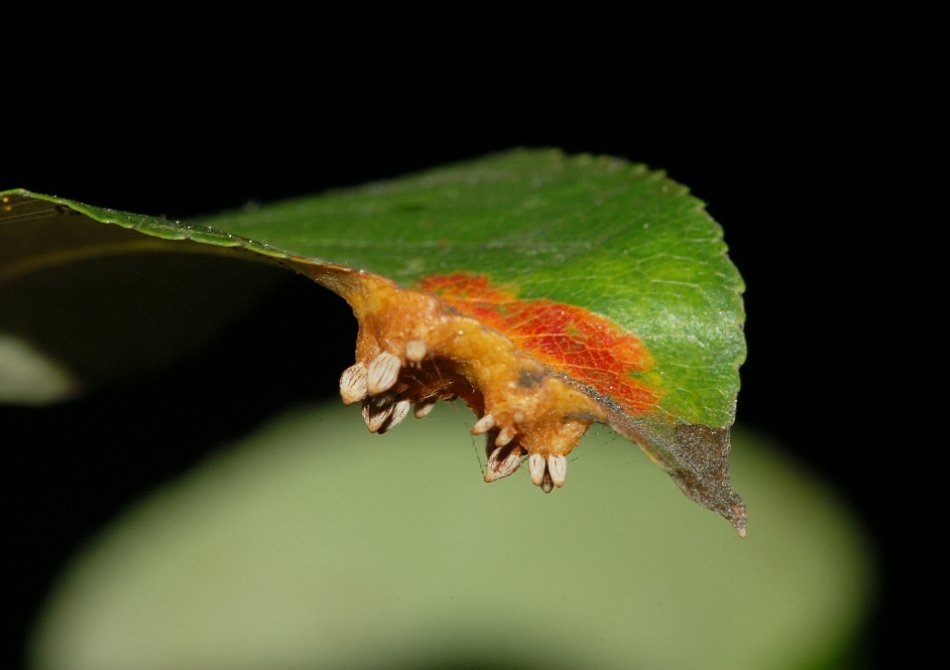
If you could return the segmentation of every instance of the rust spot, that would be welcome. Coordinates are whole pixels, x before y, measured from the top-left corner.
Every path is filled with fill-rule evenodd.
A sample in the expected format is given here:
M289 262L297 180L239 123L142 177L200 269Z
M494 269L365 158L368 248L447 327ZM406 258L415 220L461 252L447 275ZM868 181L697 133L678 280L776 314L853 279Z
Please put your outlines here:
M589 386L600 394L613 399L627 412L634 415L647 414L655 408L661 395L659 390L632 376L651 370L654 366L653 359L644 343L636 336L623 330L610 320L582 308L544 299L526 300L518 299L515 291L493 286L485 275L457 274L426 277L420 282L419 289L436 295L460 313L472 317L504 334L521 348L549 367Z
M424 403L434 398L446 400L459 396L481 419L491 414L492 420L486 433L488 450L499 470L486 477L488 481L504 476L518 466L502 458L509 454L567 455L574 448L593 421L602 421L607 417L597 400L555 374L530 351L524 351L519 343L472 314L467 314L431 292L401 289L391 281L378 275L327 266L302 266L302 271L348 300L359 323L355 360L369 368L383 351L399 357L402 362L397 381L386 391L394 402ZM410 342L424 342L426 354L423 360L411 362L405 353ZM379 433L379 427L368 422L369 429ZM377 398L369 397L362 402L372 404Z

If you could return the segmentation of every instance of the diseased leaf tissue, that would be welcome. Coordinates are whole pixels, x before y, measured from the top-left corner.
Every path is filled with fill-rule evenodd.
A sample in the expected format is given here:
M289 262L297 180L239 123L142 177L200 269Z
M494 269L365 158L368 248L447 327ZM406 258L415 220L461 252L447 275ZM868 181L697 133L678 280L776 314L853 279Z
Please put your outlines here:
M531 481L547 493L566 484L567 457L593 422L604 422L638 444L691 498L724 516L745 535L745 507L729 482L728 457L740 366L745 354L740 276L728 258L719 227L686 189L657 172L613 158L563 155L559 152L519 150L390 181L208 218L186 224L117 212L23 191L5 191L0 217L63 217L62 209L178 244L202 244L210 251L248 254L293 268L347 299L360 323L355 362L340 377L343 403L359 403L368 429L381 434L395 427L412 412L421 419L441 400L462 399L478 416L471 433L486 435L487 482L509 476L526 462Z

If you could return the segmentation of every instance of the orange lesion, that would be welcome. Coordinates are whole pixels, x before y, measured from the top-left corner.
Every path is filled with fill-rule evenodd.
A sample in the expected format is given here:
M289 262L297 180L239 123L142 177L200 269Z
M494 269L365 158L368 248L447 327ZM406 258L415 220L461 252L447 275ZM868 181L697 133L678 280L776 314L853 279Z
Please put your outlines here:
M340 396L346 404L361 402L364 421L371 432L384 433L402 422L414 404L416 417L426 416L436 401L460 398L479 416L471 432L486 435L486 482L508 476L527 460L532 481L547 492L564 484L567 457L594 421L606 422L616 407L601 401L607 397L627 414L644 414L655 407L660 393L632 375L652 370L653 360L643 342L606 319L574 306L543 300L522 300L512 291L491 285L487 277L461 274L426 277L415 289L404 289L382 276L336 266L301 263L295 267L348 300L359 323L355 363L341 375Z
M613 399L629 414L642 415L651 412L659 401L660 391L634 376L654 369L654 361L644 343L635 335L625 332L610 320L578 307L544 299L526 300L518 299L514 291L493 286L486 276L457 273L450 275L438 275L425 278L419 284L420 290L436 295L445 303L459 311L502 333L520 348L544 364L591 388L599 394Z
M399 288L394 282L378 275L333 266L297 263L295 267L348 300L359 323L355 362L341 376L341 397L346 404L361 402L367 427L373 432L383 433L401 423L415 404L415 416L424 417L436 401L460 398L480 417L472 429L473 434L485 434L488 459L485 476L487 482L512 474L527 456L532 481L547 492L564 484L567 457L594 421L607 421L605 409L586 388L564 378L536 354L547 340L543 333L535 334L536 351L525 350L524 343L530 341L532 333L524 329L516 339L499 328L498 318L514 306L513 314L527 315L516 302L467 313L432 291Z

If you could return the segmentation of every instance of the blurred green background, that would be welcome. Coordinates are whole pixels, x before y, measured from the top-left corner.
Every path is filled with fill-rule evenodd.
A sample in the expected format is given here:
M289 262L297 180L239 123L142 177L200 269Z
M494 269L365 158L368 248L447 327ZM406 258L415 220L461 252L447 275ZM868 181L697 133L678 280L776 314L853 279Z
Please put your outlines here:
M569 467L568 486L547 497L531 486L524 472L490 486L481 482L482 440L466 435L471 413L457 404L440 406L428 420L408 422L384 437L367 433L357 410L334 405L288 411L137 503L86 547L55 588L31 647L36 668L69 670L243 668L732 668L831 668L844 658L870 597L871 549L840 501L821 483L758 434L737 430L733 462L734 480L750 508L749 538L741 541L724 520L689 501L632 445L603 428L584 440Z

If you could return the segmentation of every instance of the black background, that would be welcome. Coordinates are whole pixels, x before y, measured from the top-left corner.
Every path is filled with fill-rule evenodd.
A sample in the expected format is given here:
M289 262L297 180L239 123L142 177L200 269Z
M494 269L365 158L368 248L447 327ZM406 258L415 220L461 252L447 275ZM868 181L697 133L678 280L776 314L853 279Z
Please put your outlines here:
M233 67L217 62L178 66L152 64L118 65L108 60L99 63L65 64L6 80L0 188L21 187L121 209L180 218L392 176L515 146L557 146L567 151L617 155L661 169L691 188L723 226L731 256L745 278L749 358L743 368L737 420L775 436L852 503L880 547L884 579L857 656L870 665L882 654L895 594L894 537L884 521L890 502L879 491L890 470L868 416L886 410L887 386L879 380L892 343L873 315L884 268L875 265L863 246L873 232L877 176L884 172L891 129L874 112L881 96L877 77L855 66L791 67L694 63L685 67L647 65L620 72L449 69L422 73L413 68ZM216 349L132 386L104 389L86 399L41 411L0 407L8 476L19 492L7 506L17 582L7 601L24 634L54 576L80 544L136 497L200 460L208 447L255 424L285 405L333 396L338 372L351 360L355 325L343 301L290 277L284 290L230 332ZM272 365L235 366L234 361L261 346L273 352ZM70 434L101 434L97 444L74 443ZM156 411L173 405L172 417Z

